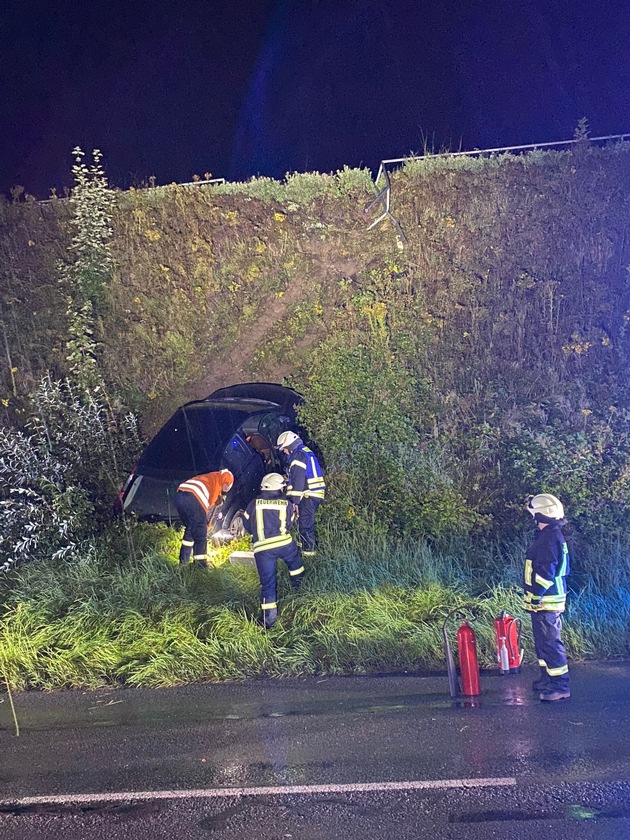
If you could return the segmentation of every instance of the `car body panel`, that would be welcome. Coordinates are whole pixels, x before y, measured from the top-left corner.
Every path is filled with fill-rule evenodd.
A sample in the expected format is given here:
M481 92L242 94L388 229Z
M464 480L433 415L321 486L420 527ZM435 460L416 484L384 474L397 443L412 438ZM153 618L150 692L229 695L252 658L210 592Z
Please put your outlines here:
M285 410L294 411L295 407L302 402L302 397L298 392L288 387L273 383L243 383L215 390L207 399L231 399L236 398L257 399L272 403Z

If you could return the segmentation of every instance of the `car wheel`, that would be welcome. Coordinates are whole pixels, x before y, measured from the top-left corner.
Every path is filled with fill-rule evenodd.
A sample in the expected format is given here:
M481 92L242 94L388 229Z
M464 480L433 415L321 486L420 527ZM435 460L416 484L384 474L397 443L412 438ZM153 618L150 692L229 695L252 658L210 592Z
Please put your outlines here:
M233 516L228 527L230 533L234 539L243 537L246 533L244 525L244 510L237 510Z

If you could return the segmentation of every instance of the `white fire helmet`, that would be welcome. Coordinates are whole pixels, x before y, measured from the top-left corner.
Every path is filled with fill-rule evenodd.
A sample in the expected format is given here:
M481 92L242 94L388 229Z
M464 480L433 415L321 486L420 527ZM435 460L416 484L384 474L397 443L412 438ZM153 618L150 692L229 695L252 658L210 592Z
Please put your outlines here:
M299 435L292 431L285 431L279 435L276 446L278 449L282 449L289 448L295 441L299 439Z
M286 480L280 473L269 473L264 476L261 483L261 490L272 491L283 491L286 486Z
M534 518L537 513L550 519L560 520L564 518L564 509L562 504L558 498L550 494L542 493L529 498L527 508Z

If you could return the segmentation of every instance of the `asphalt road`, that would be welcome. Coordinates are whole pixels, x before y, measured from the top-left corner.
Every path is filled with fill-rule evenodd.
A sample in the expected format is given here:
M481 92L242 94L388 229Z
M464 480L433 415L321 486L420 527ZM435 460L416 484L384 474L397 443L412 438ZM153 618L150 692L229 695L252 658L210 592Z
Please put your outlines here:
M6 695L0 695L0 811L1 840L102 838L142 840L178 836L189 838L341 838L345 840L381 838L540 838L541 831L555 838L618 840L630 836L630 663L601 663L572 667L572 699L543 705L530 690L533 669L516 676L483 675L480 701L450 701L446 678L414 676L292 679L154 690L135 689L18 694L15 699L21 732L16 738Z

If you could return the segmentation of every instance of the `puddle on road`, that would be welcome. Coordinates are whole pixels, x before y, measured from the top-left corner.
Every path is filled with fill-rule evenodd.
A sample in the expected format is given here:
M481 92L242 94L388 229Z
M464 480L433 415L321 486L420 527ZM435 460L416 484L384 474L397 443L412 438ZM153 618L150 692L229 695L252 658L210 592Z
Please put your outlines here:
M84 814L96 814L126 818L144 818L157 813L165 806L159 802L135 802L131 801L122 803L44 803L29 805L8 805L0 806L0 816L7 815L18 817L23 816L58 816Z
M542 820L574 820L579 821L609 819L621 819L630 817L630 804L625 803L616 803L603 807L596 807L579 804L570 804L556 810L529 811L519 810L483 811L449 815L449 823L457 824L493 822L512 822Z
M22 729L32 731L47 731L67 729L136 726L154 726L166 722L172 725L216 721L234 721L273 718L311 717L340 712L367 715L409 713L415 709L434 710L457 710L497 706L523 706L537 704L537 700L521 687L514 685L499 690L487 691L477 697L459 696L451 699L446 686L443 693L397 695L384 698L373 698L371 702L357 698L297 702L291 705L257 705L253 703L237 703L229 707L200 708L197 703L166 709L139 708L123 702L92 707L64 717L43 709L33 709L23 716Z
M303 716L311 716L339 711L357 714L373 714L407 712L414 708L421 707L429 709L446 709L471 708L481 706L481 697L465 697L451 698L440 695L424 695L420 697L406 697L405 702L395 701L388 703L364 705L363 701L359 703L348 703L331 705L323 703L311 707L289 708L282 710L254 709L248 708L246 712L239 714L233 712L223 715L213 715L211 719L237 720L275 718Z

